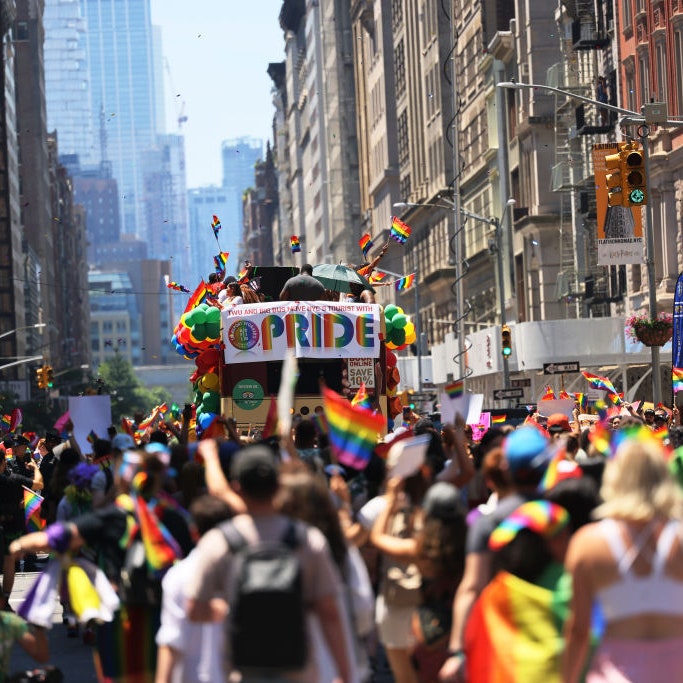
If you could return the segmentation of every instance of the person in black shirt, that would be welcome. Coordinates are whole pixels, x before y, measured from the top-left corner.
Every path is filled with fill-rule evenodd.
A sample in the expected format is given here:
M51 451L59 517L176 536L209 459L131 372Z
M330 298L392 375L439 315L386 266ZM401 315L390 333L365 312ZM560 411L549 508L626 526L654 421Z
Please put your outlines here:
M38 492L43 489L43 480L40 471L29 453L27 458L24 454L25 447L16 446L18 457L14 457L9 461L3 454L0 460L0 522L2 526L3 546L3 558L2 609L11 610L9 599L13 588L15 576L15 561L8 551L10 543L19 538L25 531L24 509L23 502L24 486Z

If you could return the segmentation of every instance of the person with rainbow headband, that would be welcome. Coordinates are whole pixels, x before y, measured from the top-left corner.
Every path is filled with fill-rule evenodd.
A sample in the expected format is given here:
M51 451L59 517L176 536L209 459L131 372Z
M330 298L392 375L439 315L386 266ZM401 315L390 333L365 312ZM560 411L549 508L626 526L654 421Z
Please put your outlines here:
M161 598L161 579L175 561L186 556L194 546L186 515L162 490L162 482L169 463L169 451L160 444L149 444L144 451L125 451L116 468L116 484L121 492L114 503L67 522L56 522L45 530L22 537L10 544L9 551L14 558L28 552L49 551L62 555L75 552L86 543L97 555L97 562L117 591L120 603L111 621L97 624L97 646L95 652L95 668L102 683L154 683L157 652L154 639L160 624ZM20 615L29 609L27 600L19 611ZM89 584L85 589L93 590Z

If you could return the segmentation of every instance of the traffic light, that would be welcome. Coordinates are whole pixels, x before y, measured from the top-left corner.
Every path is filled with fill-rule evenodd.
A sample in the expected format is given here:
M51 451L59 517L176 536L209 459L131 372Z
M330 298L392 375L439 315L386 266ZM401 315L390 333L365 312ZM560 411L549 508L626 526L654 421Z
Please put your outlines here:
M608 195L608 204L610 207L619 206L624 206L624 200L622 168L622 158L623 152L621 149L618 153L605 156L605 162L607 171L606 176L606 180Z
M503 325L501 329L501 348L502 354L506 359L511 355L512 351L512 347L511 330L509 326Z
M639 150L633 145L628 145L623 148L621 153L622 159L622 174L625 183L622 187L624 198L624 206L642 206L647 204L646 177L643 152Z
M54 385L54 379L53 370L52 366L47 366L44 368L45 374L45 380L47 388L52 388Z
M36 369L36 378L37 384L40 389L44 389L47 388L47 376L45 371L45 367L41 366L40 368Z

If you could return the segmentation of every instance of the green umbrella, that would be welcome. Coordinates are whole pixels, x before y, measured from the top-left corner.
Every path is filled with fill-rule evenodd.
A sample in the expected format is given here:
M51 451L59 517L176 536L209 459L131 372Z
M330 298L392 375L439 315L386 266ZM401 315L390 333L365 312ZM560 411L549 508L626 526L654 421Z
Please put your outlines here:
M354 284L358 285L363 289L374 291L368 280L357 273L354 269L338 264L320 264L313 267L313 277L320 281L327 290L338 292L351 292L351 285Z

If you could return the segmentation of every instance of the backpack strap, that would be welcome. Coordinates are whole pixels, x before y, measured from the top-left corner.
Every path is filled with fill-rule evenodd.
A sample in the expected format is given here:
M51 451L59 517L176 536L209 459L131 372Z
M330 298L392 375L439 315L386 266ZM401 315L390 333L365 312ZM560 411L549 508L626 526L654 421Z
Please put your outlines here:
M219 527L225 538L230 551L235 554L239 553L242 550L248 545L246 540L242 534L237 529L232 521L230 519Z
M295 522L293 519L289 519L287 529L282 539L283 544L287 545L291 550L296 549L300 544L300 535Z

